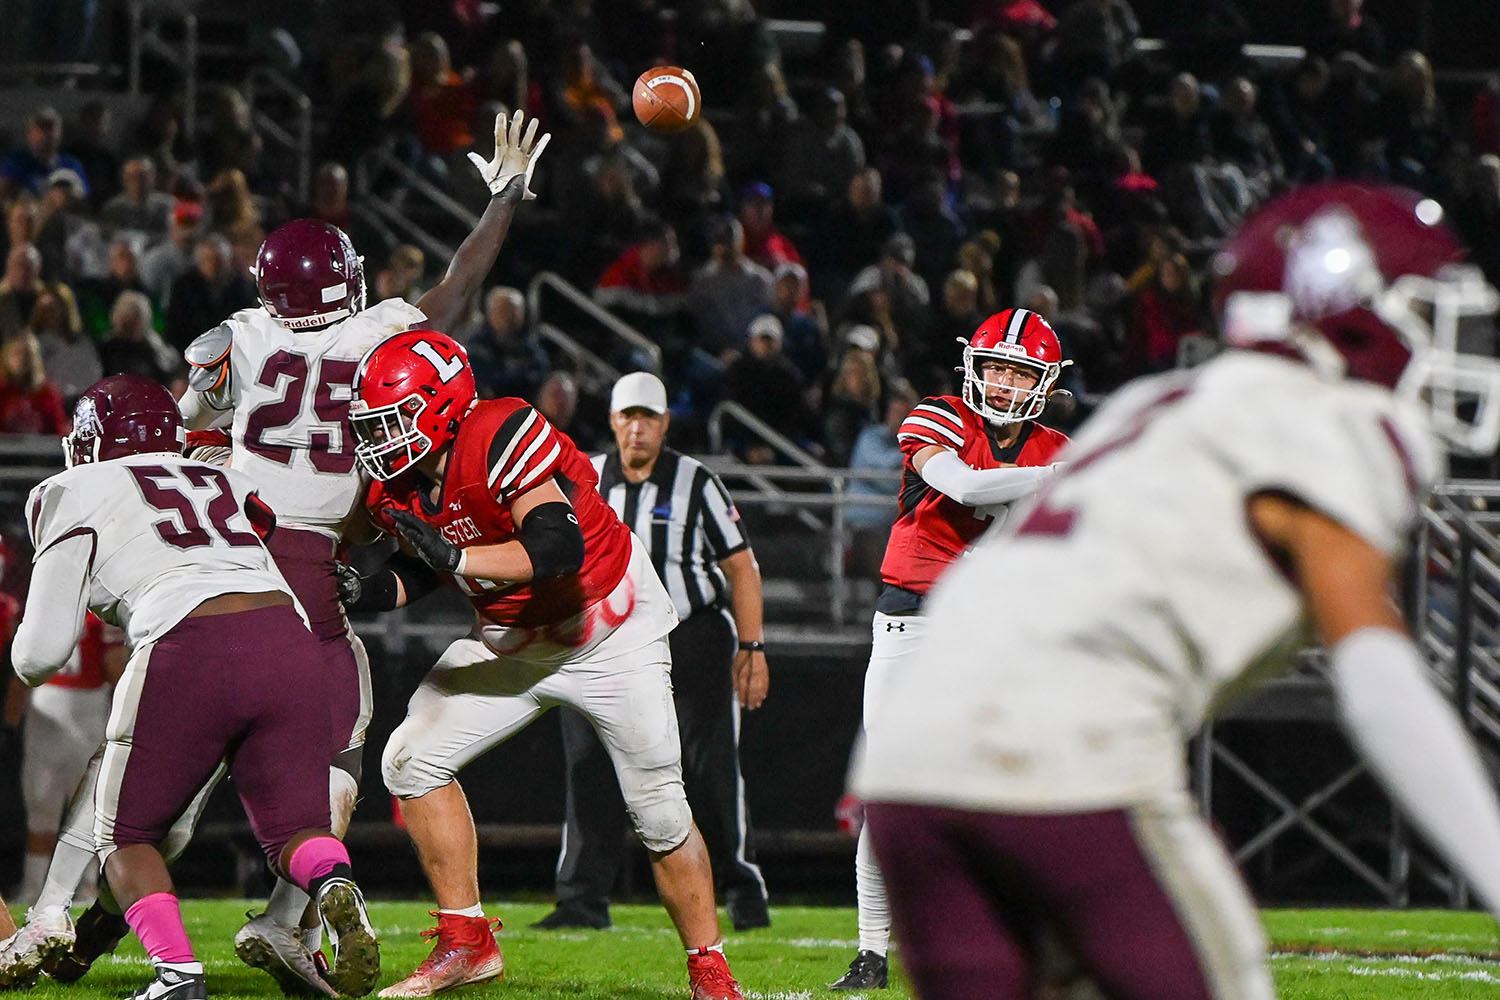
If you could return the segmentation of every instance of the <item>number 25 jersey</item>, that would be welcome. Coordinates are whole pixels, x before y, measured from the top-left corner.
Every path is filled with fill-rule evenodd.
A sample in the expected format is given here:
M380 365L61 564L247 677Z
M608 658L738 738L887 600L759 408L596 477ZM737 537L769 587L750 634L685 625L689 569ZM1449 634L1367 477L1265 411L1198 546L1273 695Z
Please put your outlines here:
M291 592L262 542L260 531L268 530L271 519L245 474L166 453L141 455L80 465L48 478L32 490L27 505L28 528L37 559L59 542L82 536L91 540L85 582L87 603L101 619L124 629L133 648L161 637L203 601L225 593Z
M347 418L357 364L367 351L391 336L426 321L422 311L400 299L387 299L324 329L294 332L278 324L262 307L238 311L225 322L232 332L229 384L204 396L210 407L232 412L232 467L248 473L282 525L315 529L333 536L364 494L364 480L355 469L354 442Z

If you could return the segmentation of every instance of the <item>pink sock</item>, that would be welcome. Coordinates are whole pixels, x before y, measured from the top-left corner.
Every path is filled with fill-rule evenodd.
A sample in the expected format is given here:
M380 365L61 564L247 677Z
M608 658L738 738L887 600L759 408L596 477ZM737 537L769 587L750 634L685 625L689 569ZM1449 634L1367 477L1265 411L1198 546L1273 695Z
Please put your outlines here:
M159 892L143 897L130 907L125 914L126 920L141 942L147 953L155 962L186 963L196 961L192 948L182 922L178 898L171 893Z
M338 865L350 866L350 858L344 845L337 839L331 836L319 836L303 842L293 853L288 865L288 873L292 881L301 888L307 891L313 882L329 874Z

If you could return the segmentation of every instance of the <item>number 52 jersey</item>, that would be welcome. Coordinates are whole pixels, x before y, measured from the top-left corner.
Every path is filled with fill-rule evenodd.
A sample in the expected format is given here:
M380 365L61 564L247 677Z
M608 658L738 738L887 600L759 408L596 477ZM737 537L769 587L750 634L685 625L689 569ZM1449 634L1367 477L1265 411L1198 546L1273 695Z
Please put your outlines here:
M231 331L230 370L226 383L202 396L206 406L224 412L216 426L232 421L232 466L249 474L281 523L337 535L343 521L364 495L363 479L355 470L354 445L347 418L358 361L371 349L391 336L426 321L423 312L401 299L387 299L324 329L294 332L278 324L262 307L237 311L224 323Z
M162 452L81 465L52 476L33 489L27 503L28 528L37 559L58 543L83 536L90 540L84 576L87 603L105 621L125 629L133 649L161 637L203 601L225 593L291 592L262 542L261 531L268 530L274 518L254 494L255 488L245 474Z

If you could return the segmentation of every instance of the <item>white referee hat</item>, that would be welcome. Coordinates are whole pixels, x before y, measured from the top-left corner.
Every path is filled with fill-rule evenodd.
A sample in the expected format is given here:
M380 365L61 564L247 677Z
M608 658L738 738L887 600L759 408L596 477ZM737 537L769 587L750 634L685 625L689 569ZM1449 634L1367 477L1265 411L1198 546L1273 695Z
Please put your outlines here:
M644 408L658 415L667 413L669 408L666 388L658 377L648 372L634 372L623 376L616 382L611 393L610 410L616 413L635 408Z

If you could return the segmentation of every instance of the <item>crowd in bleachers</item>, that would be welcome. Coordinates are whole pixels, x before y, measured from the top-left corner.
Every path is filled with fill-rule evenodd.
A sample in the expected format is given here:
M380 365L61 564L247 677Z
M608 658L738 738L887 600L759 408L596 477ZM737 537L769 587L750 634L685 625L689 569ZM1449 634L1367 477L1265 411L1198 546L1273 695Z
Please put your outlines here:
M750 0L663 4L646 0L386 3L276 6L275 29L246 41L314 97L317 166L308 203L298 203L283 157L264 148L245 95L231 85L206 88L193 129L183 119L181 84L167 75L138 121L112 122L102 102L87 103L75 121L38 106L0 161L4 278L0 283L0 432L59 433L71 400L98 375L129 371L176 383L186 343L256 297L247 269L268 229L303 214L342 225L365 256L371 299L415 296L447 263L407 243L350 188L365 155L382 150L471 207L487 195L464 154L488 151L495 112L522 107L554 136L496 273L463 329L483 393L528 396L586 445L602 439L604 410L587 399L587 378L539 340L520 288L540 269L557 271L660 346L682 428L690 434L719 400L734 400L807 450L838 466L878 449L890 402L953 389L957 344L989 313L1014 304L1037 310L1055 326L1071 360L1064 384L1085 404L1131 377L1211 352L1216 328L1208 304L1213 248L1260 202L1289 186L1335 177L1392 180L1440 198L1493 282L1500 266L1500 82L1444 103L1422 52L1390 50L1380 26L1355 0L1333 0L1298 60L1261 63L1240 54L1232 3L1220 0L1193 47L1144 47L1130 0L982 0L914 5L909 23L883 22L879 39L831 23L816 53L786 53ZM641 129L631 113L630 82L653 63L684 63L697 74L708 110L688 132L666 137ZM644 360L605 341L588 344L621 368ZM749 461L774 460L749 438L732 442Z

